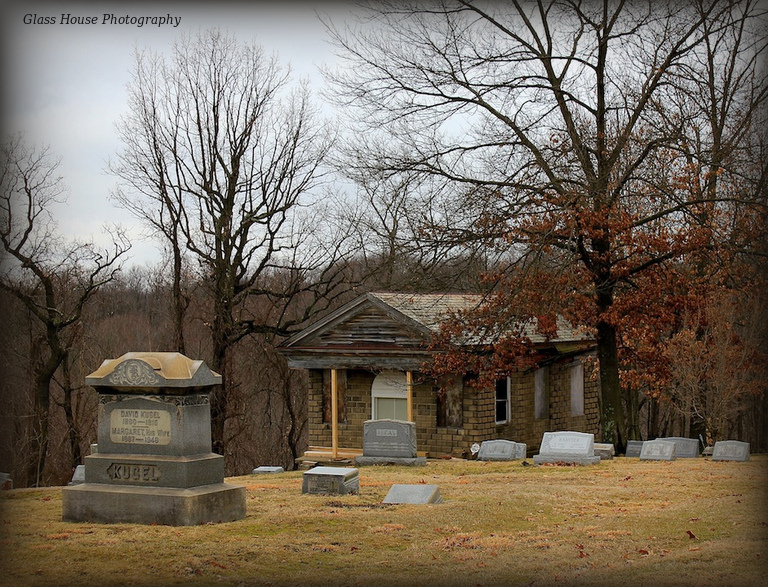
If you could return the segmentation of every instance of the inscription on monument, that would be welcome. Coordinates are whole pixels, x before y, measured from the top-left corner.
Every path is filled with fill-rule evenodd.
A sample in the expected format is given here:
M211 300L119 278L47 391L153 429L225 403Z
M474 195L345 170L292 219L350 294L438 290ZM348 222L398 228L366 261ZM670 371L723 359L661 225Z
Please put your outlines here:
M160 471L156 465L144 464L130 464L112 463L107 470L109 477L112 481L124 481L136 483L157 483L160 477Z
M163 410L139 409L114 409L110 415L110 440L115 443L122 444L135 444L168 445L171 440L171 420L169 412Z

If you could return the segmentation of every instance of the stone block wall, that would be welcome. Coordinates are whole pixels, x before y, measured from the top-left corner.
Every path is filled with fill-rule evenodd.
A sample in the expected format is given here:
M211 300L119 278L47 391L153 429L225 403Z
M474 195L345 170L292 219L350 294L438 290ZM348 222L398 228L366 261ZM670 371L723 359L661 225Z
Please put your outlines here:
M492 439L500 438L526 443L530 455L537 451L544 431L568 430L598 434L600 381L592 375L591 362L584 363L584 415L572 415L570 390L571 360L550 365L549 381L549 418L535 419L534 372L524 373L513 376L510 397L510 423L495 425L495 390L478 389L465 382L462 393L462 427L437 427L437 387L431 380L414 375L415 384L413 390L413 411L417 432L417 450L433 457L447 455L466 458L472 444ZM345 378L344 403L345 420L339 422L339 447L362 449L363 423L372 418L371 387L376 373L363 369L346 370ZM323 422L323 370L310 370L308 395L309 445L331 447L331 422Z
M467 456L473 443L493 438L495 425L494 421L495 407L493 393L479 392L468 385L464 387L462 400L463 418L463 427L437 427L437 388L430 380L413 386L413 411L417 432L417 450L433 456L447 455L458 456ZM344 392L345 421L339 421L339 447L362 449L363 423L371 418L372 411L371 398L371 387L376 373L366 370L346 370L346 388ZM309 370L308 408L309 428L309 446L332 446L331 422L323 422L323 370ZM418 381L419 377L415 374L414 379Z
M599 379L592 374L592 361L584 361L584 413L580 415L571 415L571 367L573 361L569 361L552 363L549 368L549 403L548 418L536 419L535 414L535 376L533 371L516 375L512 379L510 396L510 423L496 426L495 437L525 443L529 454L534 454L538 449L544 432L565 430L597 434L599 429L599 404L600 388Z

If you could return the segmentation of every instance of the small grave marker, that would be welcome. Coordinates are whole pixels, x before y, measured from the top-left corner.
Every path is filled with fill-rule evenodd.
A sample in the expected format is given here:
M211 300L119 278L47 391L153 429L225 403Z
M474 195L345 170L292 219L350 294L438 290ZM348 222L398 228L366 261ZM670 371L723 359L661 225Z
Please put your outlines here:
M734 441L717 441L714 446L712 457L712 461L748 461L750 452L750 444L746 442Z
M655 439L657 440L644 441L640 455L640 460L646 460L669 461L675 460L676 456L676 443L669 440Z
M359 474L358 469L354 468L338 467L327 467L321 466L308 470L303 473L302 494L329 494L334 495L359 494Z
M639 457L641 453L644 441L636 440L628 440L625 453L625 457Z
M252 474L263 474L280 473L284 472L284 468L281 466L260 466L252 470Z
M594 443L594 454L599 457L603 460L609 460L614 458L615 454L615 448L613 444L607 443Z
M395 484L391 488L382 503L395 504L438 504L442 503L442 499L438 485L420 484Z
M77 465L74 472L70 482L68 484L69 486L80 484L85 482L85 465Z
M519 443L507 440L490 440L483 441L478 452L477 459L483 461L506 461L526 458L527 445L524 443Z
M587 465L600 463L601 458L594 454L594 434L567 431L561 432L545 432L543 436L539 454L534 456L534 464L555 463L563 462L573 464Z

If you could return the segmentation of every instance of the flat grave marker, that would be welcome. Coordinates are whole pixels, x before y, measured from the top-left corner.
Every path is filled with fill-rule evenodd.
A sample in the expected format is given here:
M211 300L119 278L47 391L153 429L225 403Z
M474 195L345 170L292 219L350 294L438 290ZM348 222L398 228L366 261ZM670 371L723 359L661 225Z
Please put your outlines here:
M438 504L442 503L442 499L438 485L420 484L395 484L390 489L383 502L389 504Z
M281 466L260 466L253 469L252 474L269 474L280 473L284 472L284 468Z

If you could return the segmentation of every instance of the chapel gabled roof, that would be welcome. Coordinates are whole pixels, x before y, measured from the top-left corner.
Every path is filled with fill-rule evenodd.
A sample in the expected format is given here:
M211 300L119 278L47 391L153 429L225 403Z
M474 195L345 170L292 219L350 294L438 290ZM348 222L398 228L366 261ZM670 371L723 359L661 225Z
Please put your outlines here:
M423 294L392 292L369 292L355 299L285 341L279 348L287 356L292 367L318 368L331 365L360 366L388 366L394 368L415 368L428 357L433 337L439 333L440 326L454 312L470 311L478 307L484 298L480 295L466 294ZM526 324L523 333L535 344L585 342L589 337L559 319L557 337L549 341L538 332L535 324ZM487 343L466 341L470 345L487 347Z

